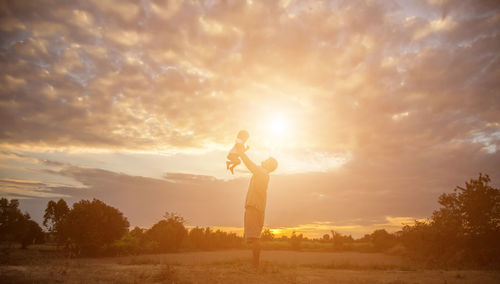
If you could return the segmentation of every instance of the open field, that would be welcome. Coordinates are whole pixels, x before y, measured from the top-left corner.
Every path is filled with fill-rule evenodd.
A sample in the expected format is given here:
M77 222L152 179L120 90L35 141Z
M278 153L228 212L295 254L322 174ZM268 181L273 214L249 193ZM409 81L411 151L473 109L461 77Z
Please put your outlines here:
M12 264L0 266L1 283L151 283L401 283L500 283L500 272L480 271L458 271L422 270L412 266L399 257L376 254L348 253L327 253L280 251L263 251L262 256L263 264L257 271L249 267L250 251L232 251L198 252L120 257L75 259L61 258L52 253L31 249L24 252L16 251L11 254ZM23 259L20 254L25 254Z

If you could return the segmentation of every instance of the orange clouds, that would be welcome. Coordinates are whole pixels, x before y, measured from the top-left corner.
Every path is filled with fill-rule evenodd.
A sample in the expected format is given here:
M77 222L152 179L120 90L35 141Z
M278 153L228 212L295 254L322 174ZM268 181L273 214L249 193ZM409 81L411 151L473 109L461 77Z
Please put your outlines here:
M297 117L299 132L309 132L297 137L296 147L330 148L334 151L353 151L366 131L390 129L392 122L379 116L388 110L390 117L412 109L416 116L429 117L418 103L405 107L407 98L416 93L424 93L422 101L429 105L440 104L435 94L441 88L429 89L432 85L447 87L444 101L451 102L454 93L478 101L474 89L459 91L447 82L471 77L482 61L493 60L496 48L488 42L495 32L494 15L484 14L481 21L471 13L467 14L468 9L487 10L489 6L474 2L452 8L446 3L399 5L355 1L348 4L286 1L266 6L259 3L192 3L147 1L140 4L121 0L119 5L96 1L83 4L60 4L53 7L39 7L34 4L6 4L2 9L8 20L4 21L4 77L7 88L3 101L15 101L21 105L18 116L8 110L2 127L6 130L11 126L30 130L23 133L5 135L5 142L13 144L41 141L50 146L72 145L134 149L202 147L207 144L228 144L238 126L252 118L259 114L258 109L271 103L283 106ZM471 44L494 53L481 59L471 56L469 48L460 44L474 40L473 33L457 38L457 30L479 29L484 36ZM427 19L420 12L438 10L447 4L448 16L441 19ZM464 66L442 74L453 59L458 57ZM485 73L481 80L493 83L494 78ZM467 105L453 105L467 113ZM40 117L38 123L22 117ZM473 87L479 80L470 78ZM35 9L42 17L32 16ZM412 25L403 24L412 18ZM30 86L22 86L27 79ZM308 107L299 102L308 101ZM35 101L39 107L30 107Z
M420 216L431 212L435 196L481 171L494 175L499 172L500 122L498 22L499 7L494 1L267 1L98 1L76 2L58 1L42 4L35 1L7 1L0 5L0 83L0 147L19 154L42 155L52 151L74 149L123 153L124 168L135 169L135 165L124 157L136 157L133 151L193 154L181 165L173 158L161 161L178 167L171 172L185 172L189 175L169 174L164 177L177 187L182 181L208 185L219 182L198 175L226 175L216 165L233 142L235 133L242 128L250 130L251 155L260 159L272 154L280 159L280 173L325 172L323 176L292 176L296 184L281 180L274 189L276 200L289 200L269 219L273 226L295 226L333 218L348 207L362 211L342 218L354 219L360 216ZM72 168L51 175L79 180L84 170ZM90 168L109 167L110 173L123 171L105 164L99 166L94 157L77 164ZM287 135L276 136L270 125L279 120L287 122ZM8 158L2 160L3 166L27 167ZM104 190L107 180L93 180L93 187ZM199 153L212 153L210 164L196 160L206 157ZM0 178L14 178L15 172L2 171ZM319 208L303 215L294 213L311 207ZM418 199L420 208L404 205ZM68 159L60 166L60 171L74 162ZM394 197L402 206L386 205ZM192 208L187 199L179 209ZM288 199L288 192L303 204ZM364 212L367 203L377 205ZM372 193L365 201L363 194Z

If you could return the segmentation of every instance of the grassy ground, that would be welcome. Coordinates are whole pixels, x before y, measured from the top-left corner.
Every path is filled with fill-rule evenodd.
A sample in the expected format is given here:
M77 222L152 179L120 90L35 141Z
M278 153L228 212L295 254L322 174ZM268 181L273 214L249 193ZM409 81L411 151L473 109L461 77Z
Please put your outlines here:
M263 265L256 271L249 266L249 251L231 251L201 252L90 259L73 259L63 258L56 253L32 249L27 251L14 251L0 268L0 278L2 283L281 283L406 283L500 283L500 272L476 271L459 271L421 270L410 265L400 258L378 254L344 253L327 253L276 251L264 251L262 255Z

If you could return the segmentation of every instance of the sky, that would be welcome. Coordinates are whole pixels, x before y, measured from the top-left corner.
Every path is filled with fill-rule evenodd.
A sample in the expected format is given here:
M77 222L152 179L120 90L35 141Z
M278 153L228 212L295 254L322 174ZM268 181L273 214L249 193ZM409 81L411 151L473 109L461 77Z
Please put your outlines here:
M382 227L392 232L417 219L428 218L439 206L436 198L484 172L490 175L493 187L500 185L500 6L497 1L410 0L406 1L156 1L152 0L26 1L18 0L0 2L0 197L20 200L20 207L40 223L48 200L65 199L70 205L82 199L97 198L122 211L132 226L148 227L161 219L166 210L183 216L188 226L207 226L242 233L244 205L250 174L241 164L233 175L226 170L225 159L240 129L250 132L248 156L257 163L272 155L280 164L270 179L265 225L278 235L297 231L313 238L333 230L358 237Z

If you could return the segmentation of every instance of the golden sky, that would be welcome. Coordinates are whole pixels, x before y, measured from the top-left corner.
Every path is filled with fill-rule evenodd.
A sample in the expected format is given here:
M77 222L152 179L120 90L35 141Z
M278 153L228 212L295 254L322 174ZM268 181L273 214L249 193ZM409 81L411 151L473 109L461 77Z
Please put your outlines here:
M404 222L429 216L437 206L437 197L481 172L489 174L497 185L500 178L500 6L497 1L416 0L412 1L160 1L15 1L0 3L0 196L21 199L21 207L39 221L48 200L62 197L71 202L96 197L120 209L133 225L148 226L159 220L165 211L174 211L185 217L190 225L236 228L243 226L243 205L250 174L240 165L234 177L225 170L225 157L241 128L250 131L248 155L257 162L271 155L277 158L280 164L269 185L266 227L298 230L314 236L333 229L358 236L380 227L396 230Z

